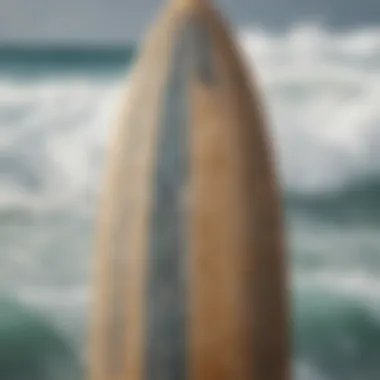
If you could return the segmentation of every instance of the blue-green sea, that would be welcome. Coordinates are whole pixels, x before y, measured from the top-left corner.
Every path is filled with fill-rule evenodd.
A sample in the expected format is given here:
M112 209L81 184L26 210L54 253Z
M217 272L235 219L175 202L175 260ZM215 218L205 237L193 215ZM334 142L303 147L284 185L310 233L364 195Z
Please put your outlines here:
M318 27L301 25L282 35L269 34L259 30L244 30L238 37L250 66L256 73L266 99L272 137L284 199L291 288L293 355L293 380L380 380L380 31L374 30L333 33ZM132 47L42 47L0 46L0 380L79 380L86 367L86 342L91 264L94 241L94 225L105 158L105 149L122 87L128 84L129 70L139 49Z

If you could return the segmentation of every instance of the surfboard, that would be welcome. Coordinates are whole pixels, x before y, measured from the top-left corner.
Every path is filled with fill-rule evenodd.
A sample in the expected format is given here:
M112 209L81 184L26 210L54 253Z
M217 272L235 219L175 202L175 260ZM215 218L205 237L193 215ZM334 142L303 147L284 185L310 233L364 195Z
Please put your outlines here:
M274 155L268 133L263 97L245 65L241 52L225 19L207 0L171 0L148 35L141 51L129 84L129 94L121 108L121 116L109 149L106 188L100 209L91 322L90 357L90 380L289 380L289 362L286 261L280 192L276 175Z

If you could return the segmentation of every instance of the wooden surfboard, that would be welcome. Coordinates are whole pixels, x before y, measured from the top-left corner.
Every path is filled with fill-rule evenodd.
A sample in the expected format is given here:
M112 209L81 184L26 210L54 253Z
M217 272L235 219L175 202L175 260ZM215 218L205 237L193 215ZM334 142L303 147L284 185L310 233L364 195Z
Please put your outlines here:
M261 98L243 64L240 53L222 16L205 0L172 0L148 36L132 76L129 95L123 106L121 119L110 148L107 187L101 207L90 346L90 380L289 380L288 318L286 298L287 284L282 227L282 215L271 147L268 137Z

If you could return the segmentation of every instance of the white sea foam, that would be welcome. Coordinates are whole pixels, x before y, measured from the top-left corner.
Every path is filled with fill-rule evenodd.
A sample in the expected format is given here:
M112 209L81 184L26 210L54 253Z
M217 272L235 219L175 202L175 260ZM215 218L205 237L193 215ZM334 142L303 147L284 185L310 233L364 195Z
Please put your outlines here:
M340 307L342 303L342 299L351 299L355 305L360 304L375 312L377 317L380 318L379 310L380 304L380 285L378 275L372 275L367 272L359 270L353 270L349 271L345 270L330 269L315 270L313 273L309 272L301 272L294 276L295 287L302 294L311 299L319 297L328 301L334 299L336 307ZM335 301L340 298L339 304ZM333 306L328 302L329 308Z
M380 152L376 149L380 141L379 114L380 84L380 30L357 31L346 34L331 33L314 26L298 26L282 36L273 35L256 30L241 31L240 39L252 68L257 71L266 96L281 175L287 189L300 192L319 192L342 186L351 181L360 181L363 177L377 175L380 168ZM106 81L89 76L83 79L58 77L47 80L25 82L0 76L0 207L23 205L40 207L91 203L98 186L107 139L110 132L123 79Z
M106 144L112 127L124 78L99 79L95 76L58 76L29 81L7 77L0 69L0 237L2 248L0 254L0 290L10 293L23 302L46 312L78 345L84 343L83 328L89 300L90 235L88 214L83 219L76 212L93 210L103 168ZM380 30L362 30L344 34L332 33L312 25L302 25L282 36L272 35L259 30L241 31L240 40L251 68L256 70L266 96L280 169L285 186L289 191L306 192L324 192L380 173L380 127ZM346 313L353 305L369 311L374 318L379 319L380 299L377 255L379 244L375 230L359 226L336 228L325 224L319 229L313 222L309 225L302 219L302 225L291 226L291 235L294 254L293 281L297 305L308 318L314 318L318 302L327 307L337 305L338 312ZM324 380L332 378L307 358L296 358L295 377L301 380ZM7 212L10 207L22 211L14 218ZM38 217L28 220L29 211L36 211ZM66 219L59 213L45 211L66 210Z
M89 299L89 292L87 287L66 287L60 288L34 287L20 288L16 293L17 298L28 304L37 305L41 308L51 308L59 310L62 309L72 309L74 310L79 307L82 308L84 304L87 304Z
M281 36L271 36L259 31L245 31L242 36L242 44L249 58L254 65L264 86L274 123L273 134L279 151L278 155L284 180L287 187L292 190L316 192L342 186L351 181L360 181L366 176L377 175L380 168L376 147L380 142L379 126L380 122L379 106L380 90L380 30L364 30L344 34L330 33L312 25L302 25Z

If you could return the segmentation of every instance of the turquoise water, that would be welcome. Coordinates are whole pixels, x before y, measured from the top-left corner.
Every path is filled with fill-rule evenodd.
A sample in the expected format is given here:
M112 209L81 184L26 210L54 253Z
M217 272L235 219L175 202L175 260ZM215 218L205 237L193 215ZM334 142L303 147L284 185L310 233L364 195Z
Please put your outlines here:
M268 101L272 121L271 128L284 195L292 280L292 314L294 353L294 380L378 380L380 376L380 237L379 233L380 177L379 153L376 147L380 142L378 106L380 91L380 72L378 66L380 34L330 35L322 30L300 28L280 38L257 32L242 33L241 40L249 60L253 58ZM41 49L18 49L3 46L0 50L0 250L0 380L78 379L86 363L85 345L94 223L101 174L104 168L105 147L121 87L128 79L128 69L134 57L133 48Z

